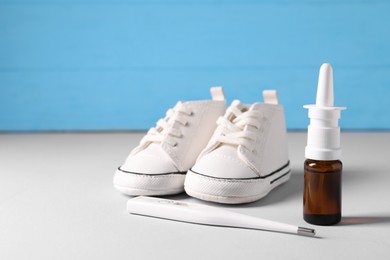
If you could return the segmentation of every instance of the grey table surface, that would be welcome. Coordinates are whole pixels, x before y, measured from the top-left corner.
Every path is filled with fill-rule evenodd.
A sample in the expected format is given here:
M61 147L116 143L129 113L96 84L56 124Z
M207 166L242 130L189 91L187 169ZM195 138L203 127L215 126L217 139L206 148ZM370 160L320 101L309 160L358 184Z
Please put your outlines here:
M0 259L370 259L390 259L390 133L342 133L343 157L343 218L340 224L328 227L315 226L305 223L302 216L303 163L306 133L289 133L289 151L293 171L290 181L271 192L268 196L257 202L236 206L227 206L201 202L184 194L168 197L175 199L211 205L250 215L301 226L313 227L317 230L318 238L311 238L272 232L205 226L131 215L126 212L126 203L129 197L121 194L112 187L112 176L117 166L121 164L131 149L138 143L144 133L58 133L54 134L0 134Z

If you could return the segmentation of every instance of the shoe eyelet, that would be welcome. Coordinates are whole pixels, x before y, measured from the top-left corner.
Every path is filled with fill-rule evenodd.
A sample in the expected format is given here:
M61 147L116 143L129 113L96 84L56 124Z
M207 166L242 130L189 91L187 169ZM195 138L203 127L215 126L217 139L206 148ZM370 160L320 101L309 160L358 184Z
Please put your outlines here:
M172 147L177 147L178 145L178 143L176 143L172 145L174 146Z

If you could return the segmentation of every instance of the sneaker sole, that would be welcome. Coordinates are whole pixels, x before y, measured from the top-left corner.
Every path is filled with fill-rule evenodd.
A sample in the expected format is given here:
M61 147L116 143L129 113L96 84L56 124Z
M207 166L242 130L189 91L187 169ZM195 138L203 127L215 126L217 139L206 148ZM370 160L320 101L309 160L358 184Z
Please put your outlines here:
M291 171L288 163L286 165L274 172L263 177L244 179L214 178L216 177L208 176L190 170L188 171L184 186L186 193L191 196L202 200L228 204L237 204L254 202L264 197L272 190L290 179Z
M113 183L115 188L121 192L128 195L132 196L151 195L171 195L180 193L184 191L184 187L185 173L175 173L153 174L149 174L135 173L124 171L119 168L115 173Z

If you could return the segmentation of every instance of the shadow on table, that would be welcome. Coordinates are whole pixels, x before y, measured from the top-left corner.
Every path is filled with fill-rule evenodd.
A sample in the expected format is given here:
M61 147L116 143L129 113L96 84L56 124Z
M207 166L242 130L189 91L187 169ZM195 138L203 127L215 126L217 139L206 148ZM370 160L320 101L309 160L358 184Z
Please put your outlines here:
M387 216L383 215L384 216L348 216L342 217L342 219L340 223L338 225L342 226L353 225L360 225L375 224L386 223L390 223L390 217L388 214Z
M356 182L364 182L368 179L372 179L374 175L375 176L379 176L383 174L386 174L386 169L377 168L373 167L353 167L343 166L342 179L343 184L348 184Z

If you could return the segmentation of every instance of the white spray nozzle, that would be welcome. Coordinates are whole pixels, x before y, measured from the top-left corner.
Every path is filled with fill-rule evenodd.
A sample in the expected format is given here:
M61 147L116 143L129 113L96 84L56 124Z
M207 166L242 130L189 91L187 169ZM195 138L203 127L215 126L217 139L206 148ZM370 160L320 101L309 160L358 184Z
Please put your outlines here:
M333 70L330 64L326 63L322 65L320 69L318 83L316 101L316 106L319 107L333 107L334 105L333 81Z
M340 110L346 109L343 107L334 107L334 97L333 74L333 70L330 64L325 63L320 68L317 91L316 101L316 105L305 105L304 107L309 109L310 124L308 128L308 140L305 152L306 158L318 160L335 160L340 159L341 154L340 141L340 129L338 125L338 120L340 117Z

